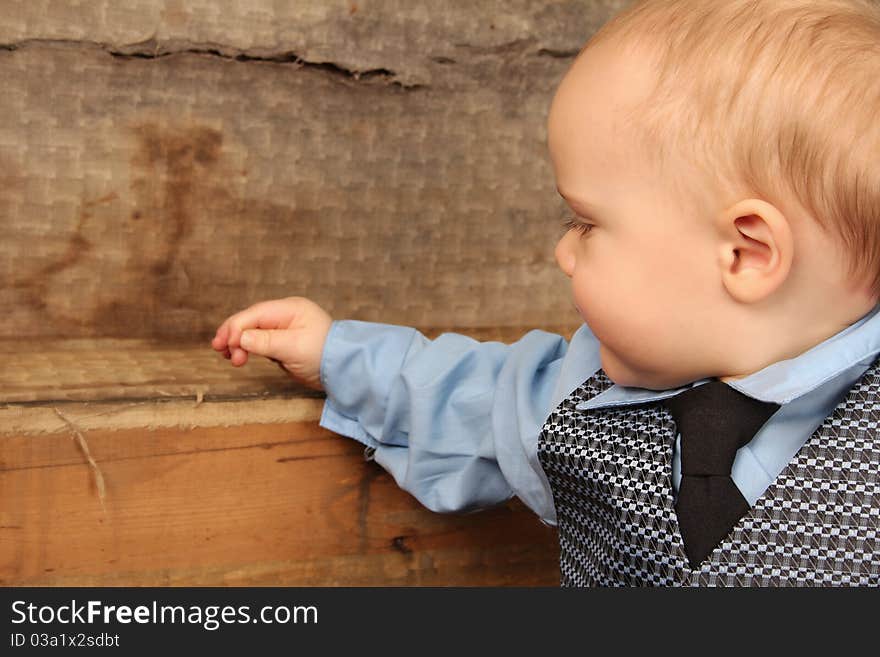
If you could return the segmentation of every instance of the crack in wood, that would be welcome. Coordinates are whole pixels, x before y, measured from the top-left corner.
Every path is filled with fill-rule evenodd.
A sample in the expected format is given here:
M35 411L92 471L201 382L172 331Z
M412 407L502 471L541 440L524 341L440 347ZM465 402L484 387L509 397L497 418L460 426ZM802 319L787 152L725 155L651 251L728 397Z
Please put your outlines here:
M92 456L84 436L75 423L70 420L56 408L53 409L57 416L65 423L72 434L74 439L87 461L92 471L100 503L103 511L106 515L105 499L106 495L106 488L103 473Z
M426 87L426 84L405 82L399 79L397 72L383 67L372 68L363 70L347 67L333 61L311 61L292 51L286 51L275 53L261 54L216 44L180 44L172 43L163 45L153 38L134 44L118 46L97 42L56 39L37 39L25 39L16 43L0 44L0 50L14 51L27 46L39 46L88 47L101 50L117 59L159 59L184 54L205 55L236 62L258 62L293 65L298 68L309 68L316 69L357 81L373 82L378 81L410 90Z
M107 458L102 458L102 463L112 463L136 460L144 460L164 457L187 456L213 452L236 451L251 449L270 449L277 446L309 443L310 442L327 441L327 438L314 438L312 439L292 440L224 447L164 452ZM62 468L81 465L81 462L67 462L63 463L55 463L18 467L0 467L0 473L6 473L33 470L41 470L57 468ZM290 460L316 458L349 457L350 455L341 453L334 454L298 457L293 457L283 460Z

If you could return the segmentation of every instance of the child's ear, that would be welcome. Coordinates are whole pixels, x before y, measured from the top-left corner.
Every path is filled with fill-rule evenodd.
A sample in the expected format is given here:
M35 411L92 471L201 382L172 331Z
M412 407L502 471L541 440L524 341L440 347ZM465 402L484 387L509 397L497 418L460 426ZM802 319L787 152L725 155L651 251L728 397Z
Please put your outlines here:
M789 275L793 257L794 243L790 224L786 217L774 205L758 199L748 199L739 202L722 213L718 218L717 226L720 238L719 251L722 281L729 294L738 301L744 303L753 303L763 300L779 288Z

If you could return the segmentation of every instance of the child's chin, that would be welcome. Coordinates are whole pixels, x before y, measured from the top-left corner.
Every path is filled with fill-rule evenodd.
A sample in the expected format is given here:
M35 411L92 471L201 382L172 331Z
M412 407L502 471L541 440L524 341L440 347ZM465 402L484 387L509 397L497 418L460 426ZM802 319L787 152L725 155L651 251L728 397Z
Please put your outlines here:
M653 372L644 372L626 365L602 348L600 351L602 368L608 378L617 385L625 387L634 387L655 390L665 390L671 387L667 380Z
M631 369L623 365L618 358L611 353L604 345L600 345L600 356L602 369L610 380L617 385L629 387L641 387L638 381L639 377Z
M626 387L649 388L649 390L652 386L646 379L636 376L631 373L618 374L618 372L610 373L605 369L605 373L612 382L620 386Z

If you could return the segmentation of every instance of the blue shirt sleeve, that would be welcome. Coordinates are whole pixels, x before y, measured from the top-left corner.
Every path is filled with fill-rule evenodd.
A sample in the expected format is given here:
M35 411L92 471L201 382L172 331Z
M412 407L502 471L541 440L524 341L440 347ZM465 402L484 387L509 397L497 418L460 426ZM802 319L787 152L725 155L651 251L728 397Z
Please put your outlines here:
M358 440L374 451L373 458L393 476L397 483L430 509L442 512L474 510L497 504L516 494L548 524L556 523L552 494L536 456L539 432L550 412L563 398L599 368L598 343L584 324L575 335L570 346L562 336L534 329L514 343L480 342L460 334L446 333L431 341L413 328L348 320L332 322L322 357L321 377L327 396L320 423L323 427Z

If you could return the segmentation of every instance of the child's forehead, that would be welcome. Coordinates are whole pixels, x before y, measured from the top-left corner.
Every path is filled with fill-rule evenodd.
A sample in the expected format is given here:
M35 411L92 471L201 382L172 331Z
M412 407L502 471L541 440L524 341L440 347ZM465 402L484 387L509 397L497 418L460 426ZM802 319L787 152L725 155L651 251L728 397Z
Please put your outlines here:
M578 56L558 86L548 117L548 138L551 150L570 138L573 131L594 133L597 138L601 135L623 136L629 132L629 119L632 113L649 102L653 86L652 61L646 56L633 51L616 49L609 44L603 44L593 49L587 49Z
M557 93L561 101L566 101L582 108L595 108L610 107L614 109L626 109L648 101L655 82L655 61L643 51L632 48L616 48L616 44L604 43L596 47L584 50L575 60L560 83Z
M659 185L669 197L667 201L685 205L714 203L708 183L704 184L705 171L694 167L679 148L669 144L664 148L667 155L666 165L647 155L655 142L646 140L641 117L644 110L654 107L656 83L656 61L650 52L619 48L609 41L595 48L583 51L563 78L551 105L548 121L548 145L558 188L569 195L593 200L597 207L604 205L602 199L626 198L629 190ZM693 187L703 190L694 198ZM656 139L665 140L667 136L658 134ZM683 93L680 101L685 102Z

